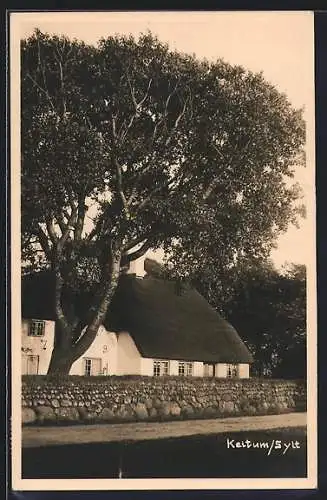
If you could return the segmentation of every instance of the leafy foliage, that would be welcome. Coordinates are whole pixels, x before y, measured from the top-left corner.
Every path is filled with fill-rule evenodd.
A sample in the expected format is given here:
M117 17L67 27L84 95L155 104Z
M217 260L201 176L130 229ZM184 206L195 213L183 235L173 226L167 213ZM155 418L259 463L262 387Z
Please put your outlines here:
M306 378L306 273L305 266L299 265L293 265L282 272L277 271L272 265L249 266L241 272L237 281L234 285L233 295L223 306L224 312L226 316L241 334L254 356L253 374L258 376L267 375L285 378Z
M59 351L67 357L67 366L91 345L98 327L103 320L116 287L119 274L127 265L150 249L162 247L171 255L171 263L179 276L188 275L190 267L216 264L220 271L247 257L266 255L276 235L296 219L301 208L296 203L299 197L298 188L287 181L301 162L304 128L301 111L293 110L285 97L259 75L220 60L212 63L172 51L149 32L136 40L132 37L116 36L101 40L96 48L79 41L37 32L22 42L22 251L26 263L33 267L49 267L56 276L56 307L58 322L55 355ZM95 297L86 318L67 319L63 305L63 290L68 287L76 293L87 288Z

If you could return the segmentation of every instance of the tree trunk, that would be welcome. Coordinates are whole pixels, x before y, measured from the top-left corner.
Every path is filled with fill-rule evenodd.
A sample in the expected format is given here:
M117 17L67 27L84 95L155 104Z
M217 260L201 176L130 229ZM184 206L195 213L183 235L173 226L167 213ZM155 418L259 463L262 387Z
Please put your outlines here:
M78 338L77 343L72 343L73 334L73 328L64 316L64 321L56 321L55 341L51 359L48 371L48 375L68 375L70 371L72 364L83 355L92 344L97 334L99 328L103 322L112 299L118 284L121 255L119 254L113 259L111 273L105 292L99 304L93 319L91 323L87 326ZM56 299L61 308L58 308L60 315L57 312L57 318L63 315L60 303L60 295Z
M47 374L52 375L68 375L70 371L72 365L74 361L72 349L66 350L62 350L64 349L54 346Z

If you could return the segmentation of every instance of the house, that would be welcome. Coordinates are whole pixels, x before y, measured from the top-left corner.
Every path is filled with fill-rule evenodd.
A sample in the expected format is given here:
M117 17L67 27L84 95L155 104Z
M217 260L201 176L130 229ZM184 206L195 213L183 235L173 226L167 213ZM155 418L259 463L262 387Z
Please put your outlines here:
M250 353L234 328L218 314L194 288L188 287L178 290L175 283L152 276L142 278L134 274L127 274L121 278L105 322L100 328L92 346L72 366L70 375L137 375L160 376L170 375L181 376L234 377L249 378L249 366L253 360ZM54 339L54 316L49 303L49 280L45 280L45 285L36 287L37 279L34 279L34 293L22 294L23 302L22 373L46 373L49 365Z

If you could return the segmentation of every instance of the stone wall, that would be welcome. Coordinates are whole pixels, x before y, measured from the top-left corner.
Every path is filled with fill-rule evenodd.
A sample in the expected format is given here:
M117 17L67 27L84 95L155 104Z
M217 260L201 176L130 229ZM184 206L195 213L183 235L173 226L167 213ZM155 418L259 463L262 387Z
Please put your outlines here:
M228 416L274 414L295 411L306 411L306 389L304 381L295 381L260 379L222 379L186 378L169 377L165 378L139 377L69 377L65 379L57 380L44 376L24 376L22 386L22 414L23 424L71 424L152 420L152 421L199 418L219 418Z

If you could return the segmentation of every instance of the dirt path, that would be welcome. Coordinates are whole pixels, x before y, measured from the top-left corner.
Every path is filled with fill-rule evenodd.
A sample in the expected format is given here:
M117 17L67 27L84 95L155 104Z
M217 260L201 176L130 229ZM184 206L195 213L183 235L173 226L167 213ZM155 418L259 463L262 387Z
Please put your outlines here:
M219 419L164 422L144 422L119 424L83 425L56 427L24 427L22 431L23 447L33 447L49 445L72 444L153 439L197 435L203 435L242 431L261 430L289 427L306 427L306 413L288 413L290 414L261 416L242 417Z

